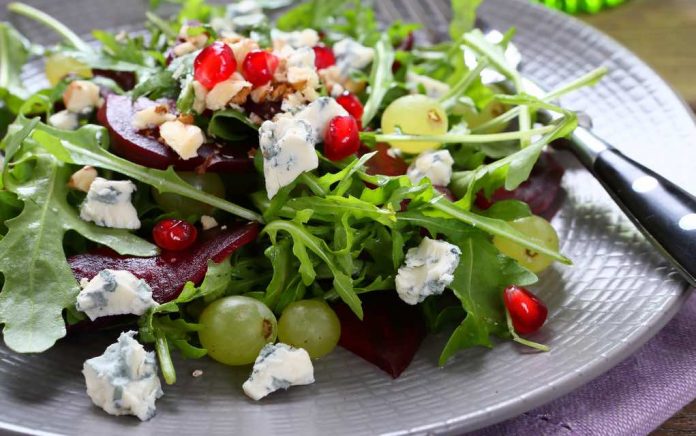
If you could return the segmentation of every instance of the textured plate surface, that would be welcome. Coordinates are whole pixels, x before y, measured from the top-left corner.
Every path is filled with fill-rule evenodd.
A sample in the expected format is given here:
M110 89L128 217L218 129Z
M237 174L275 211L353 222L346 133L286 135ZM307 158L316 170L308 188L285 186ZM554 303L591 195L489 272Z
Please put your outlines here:
M569 170L563 182L569 197L554 222L562 242L562 250L575 261L575 267L556 267L545 273L536 289L550 307L550 319L542 333L533 339L550 344L550 353L533 354L509 342L489 351L478 349L462 353L443 369L435 363L444 338L430 338L401 379L394 380L360 359L342 350L316 363L316 384L273 395L260 403L252 403L240 390L249 369L230 369L207 361L178 362L179 383L165 387L165 395L158 403L158 415L146 424L127 417L112 418L90 404L80 372L84 359L99 354L113 338L87 337L65 341L41 356L15 355L0 346L0 429L31 433L108 434L172 434L197 432L203 434L350 434L448 432L470 430L508 418L560 396L605 371L638 348L672 317L687 294L685 285L624 218L595 181L566 156L561 156ZM569 107L586 111L594 118L596 131L629 155L651 166L696 193L696 179L690 175L696 151L696 127L679 99L648 67L610 39L576 21L519 0L486 0L481 15L496 29L516 25L526 73L549 88L599 65L607 65L612 72L599 86L576 94L564 102ZM94 28L139 24L145 1L71 0L30 0L83 34ZM387 19L399 17L424 22L428 33L441 33L448 13L446 1L378 1L378 13ZM51 35L27 21L13 17L20 29L37 41L50 41ZM192 378L192 370L204 369L203 377Z

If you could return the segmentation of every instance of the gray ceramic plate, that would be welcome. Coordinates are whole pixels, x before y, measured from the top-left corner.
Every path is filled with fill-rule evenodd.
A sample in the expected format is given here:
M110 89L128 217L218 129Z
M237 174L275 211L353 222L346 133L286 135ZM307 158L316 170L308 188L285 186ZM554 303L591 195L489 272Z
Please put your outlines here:
M510 342L489 351L480 349L464 352L442 369L436 363L443 338L429 338L404 376L396 380L342 349L316 364L316 384L276 394L258 404L246 399L240 387L249 370L235 370L205 361L179 362L179 383L165 388L166 395L158 402L158 416L145 424L129 417L112 418L93 406L86 395L80 370L84 359L101 353L110 338L87 338L64 342L41 356L16 355L0 347L0 428L25 433L119 434L176 434L180 433L225 434L346 434L460 432L498 422L559 397L604 372L637 349L670 319L687 296L686 286L634 230L593 179L570 159L563 159L569 169L564 181L569 197L554 223L563 242L562 250L576 262L573 268L557 267L545 273L536 289L550 306L549 323L535 339L550 344L551 353L532 354ZM607 37L577 21L519 0L487 0L480 13L490 24L503 30L516 25L526 73L548 87L603 64L613 72L599 86L578 93L564 103L587 112L595 119L596 131L633 157L652 166L695 193L696 178L691 177L696 149L696 128L688 111L663 81L633 55ZM126 0L29 1L61 19L82 34L99 27L138 26L145 1ZM442 31L448 13L445 1L378 1L378 11L385 20L399 17L422 22L433 36ZM46 42L51 36L43 29L15 17L13 21L32 38ZM193 379L191 371L201 368L204 376Z

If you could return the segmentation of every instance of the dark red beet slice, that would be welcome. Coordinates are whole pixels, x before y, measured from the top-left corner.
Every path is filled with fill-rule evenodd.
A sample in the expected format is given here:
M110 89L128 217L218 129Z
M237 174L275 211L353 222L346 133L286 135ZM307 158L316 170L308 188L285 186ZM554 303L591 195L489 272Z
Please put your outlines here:
M341 322L341 330L340 345L380 368L392 376L396 378L408 367L426 334L426 327L420 311L417 307L408 305L399 299L395 292L389 291L365 295L362 299L364 314L363 322L359 320L353 313L349 307L342 303L338 303L333 306Z
M249 223L224 230L218 228L203 232L194 246L184 252L163 250L159 256L142 258L119 255L106 247L91 253L82 254L70 257L68 261L77 280L92 278L104 269L126 270L145 280L153 288L153 299L159 303L164 303L175 299L188 281L198 284L202 281L207 271L208 259L219 263L239 248L255 240L259 231L258 223Z
M564 192L560 185L564 172L563 167L553 159L550 153L543 153L531 173L529 179L520 185L517 189L510 191L501 188L495 191L490 199L486 198L482 192L478 193L474 204L481 209L486 209L498 200L514 199L526 202L530 207L533 213L549 219L553 217L560 207L564 196Z
M156 138L155 132L144 132L135 130L132 125L133 116L137 111L156 104L167 104L173 108L174 102L161 100L156 102L145 98L139 98L134 102L127 96L111 94L106 99L97 116L99 123L106 127L110 133L112 149L116 154L138 164L152 168L163 169L172 166L177 170L188 171L197 170L203 172L207 171L220 173L249 171L253 169L253 162L248 155L249 146L234 145L204 144L198 151L199 157L183 160L169 147L159 142Z
M366 169L367 173L374 175L398 176L406 174L408 167L408 165L405 160L397 155L392 155L388 153L391 147L387 144L383 143L377 143L374 150L370 150L363 146L359 152L361 155L371 151L377 151L377 154L370 159L366 164Z
M135 73L128 71L120 71L101 69L93 69L93 74L97 76L105 77L111 79L119 85L124 91L128 91L134 88L136 82L136 78Z

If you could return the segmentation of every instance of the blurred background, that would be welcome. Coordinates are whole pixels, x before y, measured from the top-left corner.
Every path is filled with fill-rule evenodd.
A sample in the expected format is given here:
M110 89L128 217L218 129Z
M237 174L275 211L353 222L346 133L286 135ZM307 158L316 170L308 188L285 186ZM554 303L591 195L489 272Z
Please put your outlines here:
M578 18L598 28L613 37L635 53L658 72L685 100L696 111L696 0L533 0L551 7L574 13Z

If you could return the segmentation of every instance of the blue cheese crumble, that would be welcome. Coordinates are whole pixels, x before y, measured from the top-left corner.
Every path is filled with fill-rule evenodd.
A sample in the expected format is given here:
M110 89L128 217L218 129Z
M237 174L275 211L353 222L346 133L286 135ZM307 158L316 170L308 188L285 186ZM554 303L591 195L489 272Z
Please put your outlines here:
M292 183L301 173L318 168L318 159L315 149L315 137L312 127L308 122L289 116L280 117L275 121L264 121L259 130L259 143L263 158L264 177L268 199L272 199L277 193L279 189Z
M417 74L409 71L406 76L406 82L412 92L419 92L421 87L422 87L428 97L438 99L447 94L450 90L450 86L446 83L431 78L427 76Z
M339 116L349 116L348 112L332 97L320 97L295 114L296 119L305 121L310 124L313 129L315 137L319 141L323 141L328 125L332 118Z
M445 241L435 240L425 237L419 246L408 250L404 265L399 268L395 281L397 293L402 300L411 305L422 302L428 296L441 294L444 290L454 279L453 275L458 265L461 251L458 247Z
M243 385L244 392L252 399L258 400L279 389L287 389L291 386L312 384L315 380L312 362L306 350L281 343L276 344L267 344L260 352L254 364L252 372L249 378Z
M142 315L151 307L159 305L152 299L152 288L143 280L138 278L128 271L104 269L88 282L87 282L77 297L76 309L85 313L92 320L103 316L129 314Z
M129 229L139 229L141 224L138 218L137 211L131 202L131 195L136 190L136 186L129 180L123 181L113 181L97 177L90 186L86 199L81 207L80 216L83 220L93 222L99 226L105 227Z
M146 352L141 344L133 338L136 332L130 331L121 334L117 342L109 346L102 355L85 361L83 367L83 374L86 382L87 392L93 403L112 415L134 415L144 421L154 417L156 410L155 401L163 395L160 379L157 375L157 366L154 352Z
M373 61L374 55L374 48L364 46L358 42L350 38L346 38L335 43L333 47L333 51L336 59L336 64L340 71L342 77L348 77L353 70L360 70L366 67Z
M409 167L407 171L407 175L409 179L414 185L419 183L424 178L428 178L433 185L438 186L448 186L450 182L452 175L453 158L448 150L438 150L425 152L419 155Z

